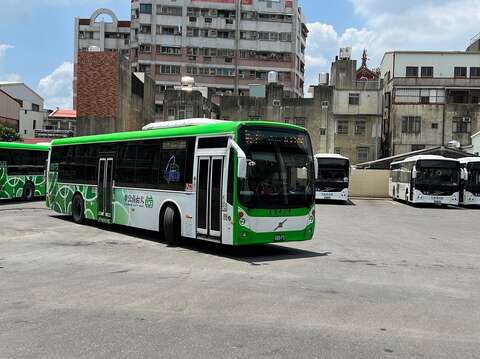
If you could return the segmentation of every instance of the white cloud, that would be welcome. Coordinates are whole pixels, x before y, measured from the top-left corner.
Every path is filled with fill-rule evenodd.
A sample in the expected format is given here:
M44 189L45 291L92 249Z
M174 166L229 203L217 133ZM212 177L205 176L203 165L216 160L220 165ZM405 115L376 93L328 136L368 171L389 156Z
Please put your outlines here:
M22 80L22 76L16 73L8 73L10 74L1 75L0 78L1 81L14 82L21 82Z
M13 48L13 46L8 44L1 44L0 42L0 59L2 59L5 55L7 51L8 50Z
M57 107L64 108L72 108L73 92L72 86L73 76L73 64L69 62L64 62L51 73L40 80L38 86L38 91L45 100L45 108L50 108L52 109Z
M307 65L306 84L317 83L317 76L319 72L329 72L331 63L337 54L339 48L349 46L353 48L353 58L360 59L363 48L368 48L371 67L378 67L384 52L392 50L465 50L471 38L480 31L478 20L480 16L480 0L396 0L392 1L378 0L350 0L356 14L364 19L364 25L361 29L349 28L340 33L330 25L318 22L307 24L310 31L308 40L306 58Z

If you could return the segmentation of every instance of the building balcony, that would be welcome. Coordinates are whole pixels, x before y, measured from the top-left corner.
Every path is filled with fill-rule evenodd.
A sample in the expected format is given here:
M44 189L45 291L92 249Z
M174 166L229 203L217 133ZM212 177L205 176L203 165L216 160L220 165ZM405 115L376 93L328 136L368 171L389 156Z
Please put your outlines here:
M480 78L393 78L390 84L396 87L430 87L463 88L480 88Z

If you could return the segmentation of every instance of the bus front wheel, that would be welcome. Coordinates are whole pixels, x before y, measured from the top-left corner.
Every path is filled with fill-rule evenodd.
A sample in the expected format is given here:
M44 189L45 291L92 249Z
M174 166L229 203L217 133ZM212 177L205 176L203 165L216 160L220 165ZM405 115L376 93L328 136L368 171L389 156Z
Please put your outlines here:
M85 218L84 215L84 202L82 196L78 194L76 195L75 195L72 201L72 213L73 221L78 224L82 224L83 223Z
M171 245L176 244L180 236L180 220L178 212L171 206L168 206L165 210L163 215L163 219L162 221L164 238L167 243Z
M32 201L34 198L35 193L35 189L34 185L30 182L28 182L24 185L23 189L22 198L26 201Z

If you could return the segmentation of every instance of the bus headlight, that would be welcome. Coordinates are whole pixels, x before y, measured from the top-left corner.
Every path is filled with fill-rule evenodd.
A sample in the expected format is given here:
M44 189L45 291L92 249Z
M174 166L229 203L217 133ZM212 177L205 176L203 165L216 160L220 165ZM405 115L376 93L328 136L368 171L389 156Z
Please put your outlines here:
M239 222L241 226L245 226L246 222L245 218L241 218L239 221Z
M315 219L313 215L310 215L309 218L309 222L310 224L314 222Z

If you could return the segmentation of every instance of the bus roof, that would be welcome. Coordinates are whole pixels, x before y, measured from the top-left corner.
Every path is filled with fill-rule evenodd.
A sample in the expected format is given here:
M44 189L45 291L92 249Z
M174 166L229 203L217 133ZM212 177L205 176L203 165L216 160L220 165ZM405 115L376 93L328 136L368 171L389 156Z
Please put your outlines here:
M468 163L480 162L480 157L466 157L464 158L460 158L458 161L463 164Z
M0 142L0 148L4 149L21 150L32 150L47 151L49 150L49 146L45 144L27 144L15 142Z
M82 144L94 143L117 142L132 140L152 139L159 138L185 137L199 135L226 134L235 132L241 125L275 127L280 128L293 129L302 131L306 131L305 128L294 125L276 122L264 121L220 121L218 122L202 124L193 126L189 126L169 128L154 129L141 131L135 131L106 134L57 139L52 142L52 146L56 146Z
M341 159L348 160L350 159L346 157L339 154L319 153L321 154L317 154L313 157L318 158L322 158L337 159Z
M404 159L404 160L391 163L391 165L402 164L400 163L416 162L422 160L434 160L447 161L458 162L458 160L437 155L418 155L416 156L411 157Z

